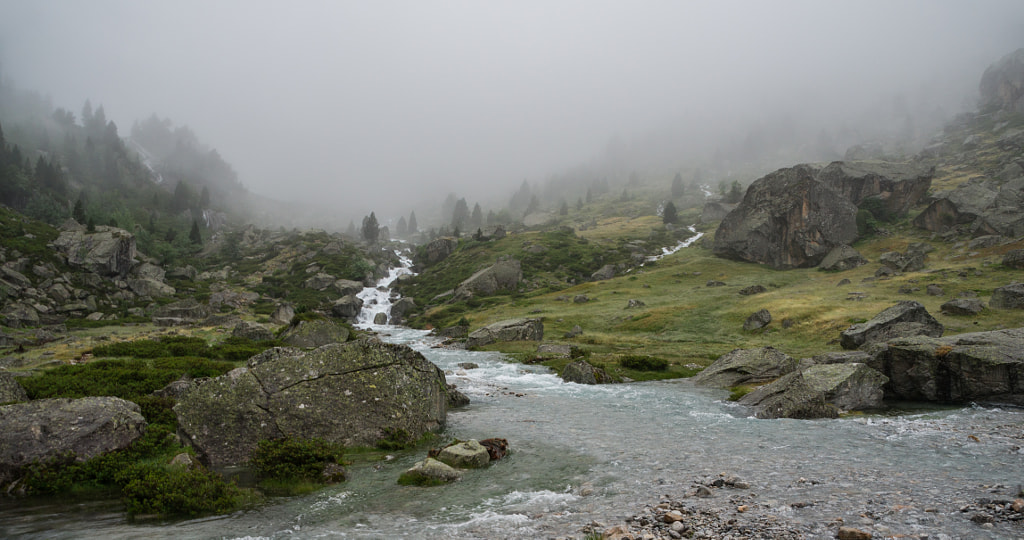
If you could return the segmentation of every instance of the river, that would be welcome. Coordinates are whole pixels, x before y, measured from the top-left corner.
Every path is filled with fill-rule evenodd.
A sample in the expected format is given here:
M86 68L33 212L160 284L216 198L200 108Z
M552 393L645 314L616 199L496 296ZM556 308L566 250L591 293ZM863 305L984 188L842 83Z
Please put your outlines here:
M961 508L984 498L1012 499L1024 477L1024 410L974 406L959 408L909 408L882 415L860 415L834 420L758 420L725 399L727 392L696 387L686 380L598 386L565 383L542 367L511 363L498 353L435 348L437 341L424 332L400 327L368 325L388 341L408 344L439 366L471 401L470 406L449 412L445 435L462 439L501 437L509 440L512 454L485 469L468 471L460 483L428 488L397 486L398 475L424 456L425 450L395 453L393 460L350 468L350 480L306 496L275 499L259 507L231 515L188 521L134 523L127 521L118 504L104 501L51 506L3 504L0 508L0 538L201 538L234 539L350 538L532 538L583 537L580 528L595 520L612 526L665 496L679 499L699 481L725 473L738 476L751 485L749 489L718 488L710 499L686 499L696 505L718 508L739 522L771 516L799 527L807 538L834 538L837 520L883 537L940 538L1023 538L1022 521L975 524ZM373 310L386 309L388 295L380 290ZM458 366L466 361L479 365L471 370ZM742 515L735 510L740 503L750 508Z

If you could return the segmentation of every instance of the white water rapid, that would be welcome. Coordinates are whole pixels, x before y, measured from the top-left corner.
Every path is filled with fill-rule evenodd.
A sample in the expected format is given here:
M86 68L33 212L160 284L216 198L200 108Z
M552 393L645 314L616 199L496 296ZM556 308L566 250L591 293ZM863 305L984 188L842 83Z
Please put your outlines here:
M356 322L356 326L363 329L378 330L389 325L391 318L391 309L394 303L399 298L397 295L393 296L390 288L394 282L404 275L412 275L411 267L412 263L408 249L394 251L400 262L400 266L391 268L387 276L380 279L374 287L367 287L355 295L364 302ZM374 321L378 314L384 314L387 318L386 324L381 325L375 324Z

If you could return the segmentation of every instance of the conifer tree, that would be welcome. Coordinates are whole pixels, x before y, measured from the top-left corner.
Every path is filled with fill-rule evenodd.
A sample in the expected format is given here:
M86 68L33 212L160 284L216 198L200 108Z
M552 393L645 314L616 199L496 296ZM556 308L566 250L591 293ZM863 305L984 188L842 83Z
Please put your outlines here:
M674 224L678 222L678 216L676 207L672 201L668 201L664 206L662 215L664 224Z
M418 227L414 210L410 215L408 222L408 234L416 234L418 231Z
M362 226L362 233L363 239L370 243L376 243L379 235L379 224L374 212L371 212L371 214L363 219Z
M198 245L202 245L202 238L200 230L198 224L197 220L193 219L192 229L191 229L189 238L192 243Z
M472 213L470 217L470 223L471 227L475 227L480 228L483 224L483 215L482 210L478 202L474 206Z
M674 178L672 183L671 190L671 194L672 198L678 198L684 194L684 187L682 178L680 173L677 173Z

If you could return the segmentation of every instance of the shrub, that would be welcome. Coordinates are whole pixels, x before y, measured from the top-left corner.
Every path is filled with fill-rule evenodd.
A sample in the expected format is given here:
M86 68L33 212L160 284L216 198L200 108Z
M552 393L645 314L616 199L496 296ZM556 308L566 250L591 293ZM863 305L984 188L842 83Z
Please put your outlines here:
M276 480L281 481L300 480L323 482L325 469L331 464L342 465L343 448L340 444L326 442L322 439L305 439L281 438L260 441L251 459L253 470L259 480Z
M752 391L753 389L752 387L743 385L744 386L735 386L730 389L730 394L728 398L729 401L738 401L744 396Z
M196 516L208 514L218 514L230 512L238 506L241 492L234 484L227 483L219 474L200 468L193 469L175 468L166 469L150 465L138 465L128 468L121 477L125 482L122 492L122 497L129 514L158 514L168 516Z
M639 371L665 371L668 367L668 361L650 356L640 355L628 355L620 358L619 363L622 367Z

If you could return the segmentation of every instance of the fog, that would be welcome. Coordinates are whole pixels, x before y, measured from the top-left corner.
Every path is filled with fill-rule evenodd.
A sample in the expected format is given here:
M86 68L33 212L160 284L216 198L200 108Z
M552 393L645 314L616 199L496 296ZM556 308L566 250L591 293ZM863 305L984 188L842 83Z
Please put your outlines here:
M341 2L0 0L0 60L4 77L21 87L50 95L54 104L78 112L86 99L103 107L125 137L134 122L154 113L188 127L232 164L250 191L284 200L310 202L330 207L348 220L375 210L382 221L440 201L451 191L472 201L502 203L522 181L540 182L569 169L606 163L615 152L628 168L684 168L757 129L773 132L779 123L795 134L845 131L851 138L880 136L888 113L919 115L918 132L930 125L925 121L973 107L982 70L1000 57L1024 45L1024 1L678 2L521 1L509 2Z

